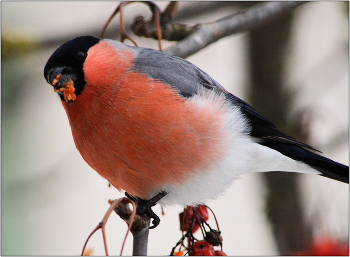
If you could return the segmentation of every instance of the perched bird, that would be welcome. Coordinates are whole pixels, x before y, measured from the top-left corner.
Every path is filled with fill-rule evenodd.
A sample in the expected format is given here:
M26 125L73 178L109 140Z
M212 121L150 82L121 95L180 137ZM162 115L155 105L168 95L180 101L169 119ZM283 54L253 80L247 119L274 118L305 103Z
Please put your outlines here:
M161 193L163 197L159 202L164 205L175 204L190 205L203 203L222 194L239 175L251 172L284 171L317 174L349 184L349 167L315 153L315 149L279 131L274 124L263 115L245 102L231 94L206 73L186 60L156 50L131 46L107 39L100 39L90 36L82 36L67 42L58 48L49 59L44 70L44 77L59 95L68 117L76 147L86 162L117 189L124 190L131 196L147 200Z

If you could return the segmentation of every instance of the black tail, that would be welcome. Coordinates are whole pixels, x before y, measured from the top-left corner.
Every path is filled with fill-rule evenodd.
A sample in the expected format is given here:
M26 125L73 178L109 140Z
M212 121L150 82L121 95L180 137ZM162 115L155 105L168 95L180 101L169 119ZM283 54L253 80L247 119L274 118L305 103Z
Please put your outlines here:
M261 144L273 149L295 160L301 161L311 166L320 172L322 176L340 181L349 184L349 167L345 165L339 163L303 148L298 146L287 144L281 142L268 140L261 143Z
M345 183L349 183L349 167L345 165L336 162L332 160L314 153L306 150L308 152L307 154L307 158L303 161L322 173L322 176L340 181Z

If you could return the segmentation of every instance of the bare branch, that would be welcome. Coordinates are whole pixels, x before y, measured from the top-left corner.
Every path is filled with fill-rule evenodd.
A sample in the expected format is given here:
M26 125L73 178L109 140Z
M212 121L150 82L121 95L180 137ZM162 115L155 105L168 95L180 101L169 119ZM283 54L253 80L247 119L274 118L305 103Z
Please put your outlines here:
M184 58L186 58L220 39L227 36L257 28L285 15L291 12L292 10L307 2L265 2L251 7L244 11L239 12L212 22L199 25L193 33L178 43L166 49L165 52Z
M198 25L191 26L186 24L175 23L171 23L169 19L166 22L162 22L161 25L162 39L170 41L179 41L190 35ZM135 17L134 22L131 27L133 32L140 37L144 37L149 38L158 39L157 31L155 23L153 20L149 21L145 20L145 18L141 15Z
M121 202L114 210L120 217L122 219L127 223L133 236L133 256L143 256L147 255L148 238L149 230L150 218L147 214L135 215L134 219L130 228L130 224L131 218L132 213L130 209L129 204L125 202ZM122 249L121 252L122 254Z

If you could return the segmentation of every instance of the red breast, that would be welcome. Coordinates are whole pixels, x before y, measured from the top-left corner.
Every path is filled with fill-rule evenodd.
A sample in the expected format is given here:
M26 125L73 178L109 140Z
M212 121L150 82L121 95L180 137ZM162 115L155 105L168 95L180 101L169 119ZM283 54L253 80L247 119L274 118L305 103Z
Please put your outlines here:
M83 68L85 76L86 86L75 102L62 102L68 116L76 146L87 163L114 186L118 189L123 189L133 195L146 199L158 192L163 183L180 183L188 178L190 174L204 169L217 159L223 151L220 138L224 135L219 135L222 113L220 109L199 108L194 105L178 94L176 90L164 83L150 78L143 73L131 69L135 55L129 48L117 49L104 40L90 49Z

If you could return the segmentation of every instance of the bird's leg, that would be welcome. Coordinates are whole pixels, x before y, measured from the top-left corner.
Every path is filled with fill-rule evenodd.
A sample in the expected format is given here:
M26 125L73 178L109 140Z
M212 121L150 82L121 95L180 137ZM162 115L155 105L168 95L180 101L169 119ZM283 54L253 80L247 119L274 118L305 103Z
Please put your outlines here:
M125 196L136 203L137 199L131 195L129 193L125 192Z
M126 192L125 193L126 197L127 197L135 202L137 206L136 212L138 215L142 214L146 214L151 218L153 219L152 223L153 225L149 228L152 229L158 226L160 222L160 218L153 212L152 207L156 205L160 199L161 200L165 195L166 197L167 193L168 192L162 191L155 196L148 200L147 200L132 196Z

